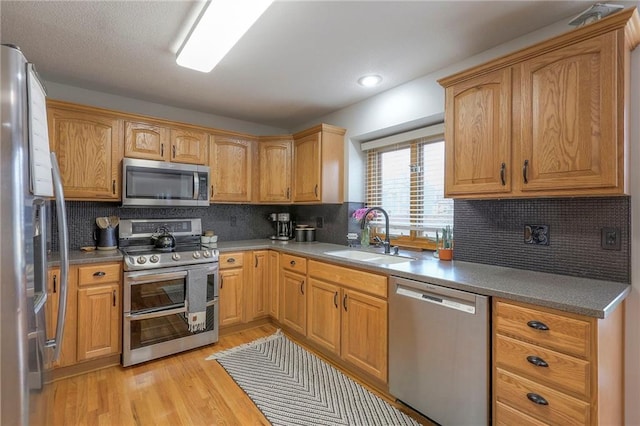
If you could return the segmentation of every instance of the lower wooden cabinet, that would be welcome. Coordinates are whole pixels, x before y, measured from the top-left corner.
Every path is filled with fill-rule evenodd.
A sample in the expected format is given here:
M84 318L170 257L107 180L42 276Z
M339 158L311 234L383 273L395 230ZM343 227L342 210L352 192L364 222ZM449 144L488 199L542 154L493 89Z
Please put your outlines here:
M605 319L592 318L516 302L493 299L493 364L494 424L501 425L521 424L526 425L548 424L553 425L594 425L623 424L623 321L624 307L619 307Z
M268 264L268 302L268 309L270 317L276 320L280 319L279 303L280 287L280 261L279 263L280 256L278 252L270 250L268 252L269 261Z
M281 299L282 304L281 309L281 323L293 330L303 335L306 335L306 322L307 318L306 313L307 309L306 282L306 276L298 273L283 269L281 277L281 288L282 292Z
M62 347L59 360L47 366L49 368L55 368L68 366L76 363L76 338L77 332L76 328L77 320L77 268L70 268L68 280L69 284L67 295L67 306L65 318L65 327L63 336ZM45 306L46 328L46 335L47 339L54 339L56 332L59 306L60 284L60 268L53 268L48 270L47 291L47 302Z
M249 321L263 318L269 316L269 278L270 280L269 269L270 259L268 250L259 250L251 252L251 276L249 280L249 290L247 300L249 307L246 320Z
M121 285L117 282L113 284L99 285L78 289L78 318L77 351L77 360L81 361L119 353L121 349L120 327L121 311L120 302L121 298L120 289Z
M315 261L309 261L309 288L307 306L307 339L330 351L350 364L384 382L388 379L387 365L388 361L388 304L386 298L386 276L379 275Z
M240 252L224 253L220 255L219 288L219 325L222 327L239 324L244 321L243 312L243 305L244 303L243 292L245 276L244 269L244 253Z

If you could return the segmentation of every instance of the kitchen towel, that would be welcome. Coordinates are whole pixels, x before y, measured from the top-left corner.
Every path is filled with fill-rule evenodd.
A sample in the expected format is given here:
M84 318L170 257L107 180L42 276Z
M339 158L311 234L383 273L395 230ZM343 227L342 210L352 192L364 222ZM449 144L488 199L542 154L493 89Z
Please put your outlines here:
M193 333L206 330L206 317L207 283L208 271L203 268L198 268L187 271L187 286L186 290L187 308L187 318L189 331Z

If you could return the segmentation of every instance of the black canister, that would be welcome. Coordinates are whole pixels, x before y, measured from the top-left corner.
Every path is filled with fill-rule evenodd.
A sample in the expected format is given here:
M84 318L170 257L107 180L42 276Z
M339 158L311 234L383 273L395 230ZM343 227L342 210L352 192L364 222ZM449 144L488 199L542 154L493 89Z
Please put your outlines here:
M315 241L315 237L316 229L314 228L309 227L304 229L305 239L303 240L307 242L311 242Z
M294 230L295 236L295 240L298 242L304 242L306 238L306 235L305 230L308 228L295 228L295 232Z
M118 241L116 233L116 228L110 227L105 228L99 228L94 231L94 240L96 241L97 249L100 250L113 250L118 248Z

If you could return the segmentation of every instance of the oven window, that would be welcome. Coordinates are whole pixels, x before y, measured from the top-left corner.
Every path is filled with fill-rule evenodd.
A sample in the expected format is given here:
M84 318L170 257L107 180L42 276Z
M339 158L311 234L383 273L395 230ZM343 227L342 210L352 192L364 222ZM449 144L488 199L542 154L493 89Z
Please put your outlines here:
M152 310L158 310L158 308L171 308L184 306L186 281L184 277L179 279L156 282L131 285L131 313Z
M137 320L132 320L130 325L131 327L130 341L131 349L140 348L172 340L197 334L189 332L187 320L184 313L170 315L147 319ZM214 304L206 308L206 327L205 331L210 331L214 329L215 310L218 306Z

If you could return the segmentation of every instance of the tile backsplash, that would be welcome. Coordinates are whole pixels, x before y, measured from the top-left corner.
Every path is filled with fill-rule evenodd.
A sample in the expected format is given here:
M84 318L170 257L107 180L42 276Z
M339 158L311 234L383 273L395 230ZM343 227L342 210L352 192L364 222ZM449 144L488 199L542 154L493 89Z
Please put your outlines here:
M492 200L454 200L454 223L455 259L459 260L553 273L630 283L630 197L617 197ZM547 234L548 244L525 244L525 225L548 226ZM620 230L621 250L606 250L601 247L601 228L616 228Z

